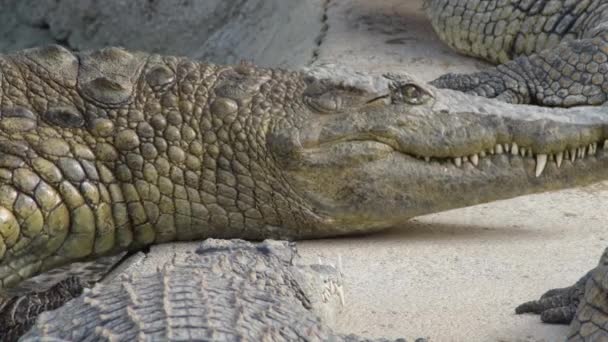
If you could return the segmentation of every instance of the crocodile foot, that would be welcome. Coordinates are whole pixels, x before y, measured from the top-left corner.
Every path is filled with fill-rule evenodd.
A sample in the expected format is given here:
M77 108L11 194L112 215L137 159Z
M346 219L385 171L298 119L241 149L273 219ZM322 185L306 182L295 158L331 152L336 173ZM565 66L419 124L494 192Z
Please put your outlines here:
M570 287L548 291L538 300L525 303L516 308L516 313L539 313L543 322L564 324L571 323L567 341L608 341L608 249L605 249L598 266L593 269L580 279L577 283Z
M437 88L445 88L457 90L473 95L482 96L487 98L491 98L508 103L519 104L531 103L533 101L529 92L525 79L521 77L514 71L509 69L509 65L515 63L511 63L475 73L469 74L459 74L449 73L441 76L429 83Z
M592 272L589 272L573 285L568 287L549 290L537 300L529 301L518 306L515 310L516 314L530 313L539 314L542 321L546 323L559 324L569 324L573 319L576 313L577 308L584 294L585 289L585 285Z

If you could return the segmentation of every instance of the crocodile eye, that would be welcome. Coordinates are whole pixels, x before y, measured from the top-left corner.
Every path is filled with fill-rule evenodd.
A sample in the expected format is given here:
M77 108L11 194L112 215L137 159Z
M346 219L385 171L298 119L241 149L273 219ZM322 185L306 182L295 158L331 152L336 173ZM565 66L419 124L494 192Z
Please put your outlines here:
M425 103L431 98L430 94L425 90L414 84L405 84L402 88L401 93L402 91L403 100L410 104L417 105Z
M406 83L391 87L393 102L404 102L413 105L420 105L425 103L432 98L432 95L427 91L421 87L413 83Z

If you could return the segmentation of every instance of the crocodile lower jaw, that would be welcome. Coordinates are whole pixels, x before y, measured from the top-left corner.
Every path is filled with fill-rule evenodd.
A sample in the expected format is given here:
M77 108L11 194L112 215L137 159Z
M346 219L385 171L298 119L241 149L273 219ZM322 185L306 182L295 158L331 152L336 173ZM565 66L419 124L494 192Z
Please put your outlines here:
M512 158L516 157L534 160L535 164L535 168L534 172L536 177L540 177L549 163L554 163L558 169L562 167L564 161L569 161L574 164L577 161L584 161L589 157L604 155L608 154L608 138L606 140L575 148L571 148L561 151L553 153L537 153L531 148L522 147L515 143L497 144L492 148L478 152L467 156L448 157L415 156L416 158L428 163L435 162L442 164L454 163L452 164L460 169L468 164L474 167L479 167L481 162L485 159L497 155L505 155Z

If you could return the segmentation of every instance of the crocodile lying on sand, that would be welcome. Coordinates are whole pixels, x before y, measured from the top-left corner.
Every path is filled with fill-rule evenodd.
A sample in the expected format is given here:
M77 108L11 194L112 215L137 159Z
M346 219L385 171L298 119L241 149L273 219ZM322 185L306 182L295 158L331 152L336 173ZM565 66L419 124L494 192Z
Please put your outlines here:
M86 290L84 295L68 303L58 311L44 313L35 327L23 337L22 341L39 341L42 336L51 336L64 341L86 341L111 339L118 341L302 341L388 342L387 338L372 340L353 335L335 335L313 311L323 316L332 316L343 300L341 276L334 267L327 265L297 265L298 256L293 244L269 241L254 244L240 240L209 240L203 242L199 248L178 258L155 274L134 279L126 276L120 281ZM406 342L400 338L394 342ZM77 315L83 319L74 320Z
M293 239L326 237L374 231L393 226L419 215L537 192L581 185L608 178L608 110L605 106L562 108L515 105L425 85L404 74L379 77L347 71L331 65L300 72L256 68L250 65L220 66L184 59L108 48L76 54L57 46L23 51L0 58L1 113L0 138L0 287L6 295L51 286L50 275L67 275L63 267L143 248L154 243L208 238ZM459 89L509 102L554 106L595 105L606 102L608 32L602 30L600 1L573 2L495 1L429 1L426 5L441 36L454 24L444 14L455 4L451 18L478 9L480 19L494 21L495 41L470 34L464 40L464 28L449 42L462 51L488 50L472 36L496 48L499 56L541 51L474 75L448 75L433 82L434 86ZM548 321L568 321L582 292L578 285L520 309L538 311ZM551 52L543 49L556 39L530 28L526 16L534 23L540 13L574 18L570 25L554 34L567 40ZM521 51L499 43L501 22L508 13L522 17L514 40L532 41ZM588 283L589 303L595 306L606 287L596 279L606 272L600 265ZM598 326L608 315L601 310L592 314L595 330L581 323L572 335L608 334ZM27 301L11 302L13 313ZM586 317L580 310L576 317L583 323ZM537 27L551 26L545 18Z
M75 54L53 45L2 58L3 117L0 121L0 172L2 256L0 271L3 291L10 293L52 284L48 276L34 276L72 262L90 260L167 241L200 239L209 237L258 239L265 238L295 239L333 236L381 230L422 214L541 191L581 185L608 178L608 117L605 107L550 108L510 104L424 85L405 75L370 76L329 65L302 72L260 69L248 65L216 66L181 58L133 53L114 48Z

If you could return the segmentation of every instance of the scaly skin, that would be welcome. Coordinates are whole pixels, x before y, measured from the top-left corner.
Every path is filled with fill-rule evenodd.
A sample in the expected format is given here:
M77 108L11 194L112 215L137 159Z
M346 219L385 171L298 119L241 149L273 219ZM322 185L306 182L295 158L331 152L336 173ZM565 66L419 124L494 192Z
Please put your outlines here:
M437 33L448 45L461 53L481 58L496 63L504 63L494 68L469 75L445 75L432 82L435 86L459 90L512 103L528 103L550 106L568 107L587 104L596 105L608 101L608 0L426 0L427 12Z
M157 243L207 238L314 238L374 231L403 223L413 216L531 193L587 184L608 178L608 115L603 107L556 109L512 105L424 85L406 75L372 76L326 66L299 73L246 66L217 66L181 58L142 54L113 48L75 54L56 46L1 57L0 151L0 290L8 294L18 293L19 287L41 273L78 261L93 260Z
M100 284L58 310L44 313L29 333L22 337L22 341L136 341L297 341L390 342L386 339L370 340L353 335L340 335L333 332L322 318L334 316L343 298L341 277L334 267L323 265L296 265L297 254L293 245L270 241L254 244L243 241L206 240L194 253L188 253L184 260L174 261L155 274L135 279L128 278L108 284ZM401 338L394 342L406 342Z

